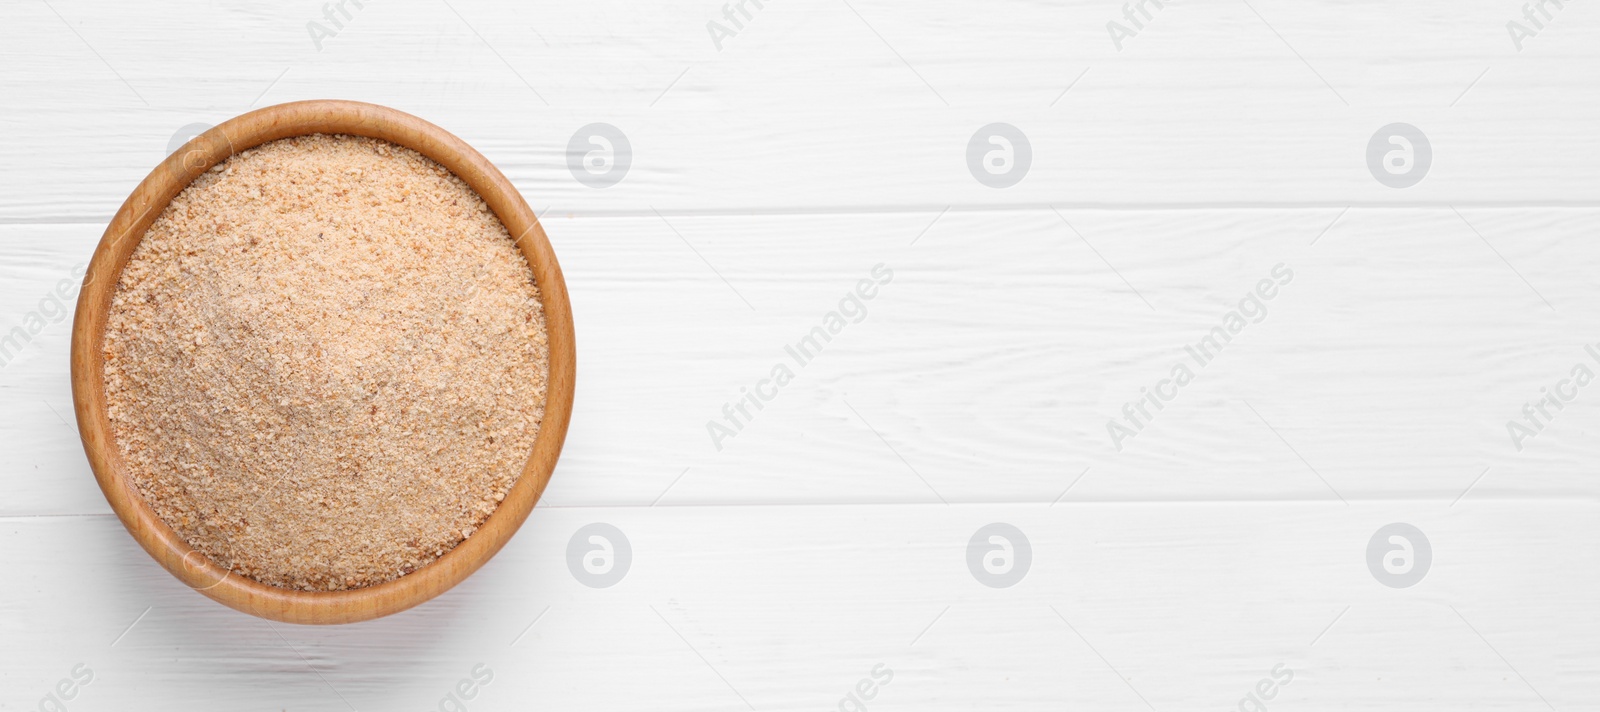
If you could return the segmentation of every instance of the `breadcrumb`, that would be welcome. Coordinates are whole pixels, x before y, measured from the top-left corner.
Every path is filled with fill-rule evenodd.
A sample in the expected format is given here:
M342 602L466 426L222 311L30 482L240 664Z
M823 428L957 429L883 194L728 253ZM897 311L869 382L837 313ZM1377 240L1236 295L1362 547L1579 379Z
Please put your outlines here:
M119 278L104 338L105 375L112 434L138 488L162 519L209 559L267 585L304 590L340 590L380 584L421 568L471 536L495 509L523 470L543 416L549 365L545 324L532 271L498 218L463 181L420 153L383 141L355 136L314 135L276 140L234 156L199 177L172 201L144 235Z

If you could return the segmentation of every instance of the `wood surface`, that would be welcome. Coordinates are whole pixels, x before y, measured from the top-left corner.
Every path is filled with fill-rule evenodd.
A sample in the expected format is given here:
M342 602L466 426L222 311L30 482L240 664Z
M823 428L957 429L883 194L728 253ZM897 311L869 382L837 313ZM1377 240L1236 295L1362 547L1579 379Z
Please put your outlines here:
M169 571L196 591L241 611L279 621L309 624L349 623L390 615L439 595L470 575L501 549L527 517L543 491L559 456L570 416L575 372L575 356L571 312L560 268L535 215L517 191L487 159L453 135L412 115L376 105L347 101L317 100L280 104L252 111L205 131L174 152L136 188L111 221L86 270L73 326L72 379L75 411L89 463L113 511L138 543ZM144 234L172 198L198 176L234 154L276 139L316 133L358 135L386 140L422 153L463 179L501 219L533 269L546 319L550 366L544 420L522 473L495 511L475 533L445 555L414 572L383 584L344 591L302 591L275 587L232 572L190 547L142 498L113 439L106 405L103 338L110 307L122 270Z
M1600 6L1567 1L1519 51L1506 32L1523 3L1477 0L1409 2L1171 1L1118 51L1106 33L1124 3L768 0L719 51L706 32L724 3L371 2L316 46L306 23L328 23L321 4L49 0L0 9L0 334L40 313L44 326L0 371L0 524L7 550L0 592L0 709L32 709L80 662L97 673L69 709L436 710L480 662L496 673L468 710L832 710L879 663L895 670L870 712L1235 709L1276 664L1296 671L1267 710L1599 710L1600 391L1590 385L1519 452L1505 427L1600 341L1600 135ZM68 321L39 304L86 261L119 205L183 129L285 101L331 97L389 105L444 127L490 158L541 217L568 281L583 370L561 463L523 529L479 572L426 604L377 620L338 626L289 626L248 616L201 597L152 562L113 518L71 424ZM1263 321L1250 326L1121 452L1105 428L1280 261L1296 272ZM879 262L895 270L861 323L850 325L720 451L705 429ZM1417 125L1432 139L1434 165L1420 184L1397 190L1375 181L1363 154L1376 129L1396 121ZM1012 523L1032 541L1032 571L1010 589L981 586L966 568L967 539L991 522ZM1032 141L1032 171L1010 189L980 185L964 162L967 140L992 121L1014 124ZM1388 589L1370 574L1365 549L1378 528L1410 522L1432 540L1432 571L1412 588ZM619 184L595 189L575 179L564 153L581 126L614 124L632 141L632 167ZM591 523L611 523L632 543L632 570L608 589L585 586L569 568L568 543Z

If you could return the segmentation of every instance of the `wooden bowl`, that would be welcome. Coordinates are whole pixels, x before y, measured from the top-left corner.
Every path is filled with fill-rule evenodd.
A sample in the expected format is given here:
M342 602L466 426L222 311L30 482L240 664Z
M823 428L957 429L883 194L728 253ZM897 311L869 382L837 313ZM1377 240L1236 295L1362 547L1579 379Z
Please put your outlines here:
M195 137L154 169L127 199L111 221L90 262L78 300L72 336L71 371L76 418L88 459L107 501L135 540L169 572L197 591L228 606L263 618L301 624L336 624L372 619L410 608L443 593L479 568L509 540L536 504L557 462L569 422L575 375L574 333L567 292L555 255L535 215L511 183L487 159L457 137L417 117L383 106L347 101L319 100L282 104L243 114ZM179 192L205 171L234 154L276 139L313 133L358 135L385 140L418 151L460 177L486 202L515 239L534 273L545 316L549 350L547 402L537 439L520 476L496 510L472 536L435 561L395 580L355 590L320 592L293 590L266 585L222 567L191 547L161 519L139 493L113 439L108 419L103 366L103 338L112 297L123 269L147 229Z

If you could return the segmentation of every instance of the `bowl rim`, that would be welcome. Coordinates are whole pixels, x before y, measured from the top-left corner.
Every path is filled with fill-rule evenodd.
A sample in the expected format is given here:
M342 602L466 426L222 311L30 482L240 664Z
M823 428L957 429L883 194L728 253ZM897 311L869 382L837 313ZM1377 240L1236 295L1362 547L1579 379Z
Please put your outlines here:
M369 620L410 608L441 594L469 576L501 549L526 519L545 488L558 459L568 427L575 382L575 345L570 305L561 268L536 215L510 181L490 161L458 137L418 117L380 105L344 100L308 100L274 105L242 114L198 135L161 162L130 194L108 225L88 265L76 305L71 344L71 377L75 415L86 454L102 493L128 532L162 567L195 590L227 606L266 619L299 624L334 624ZM519 477L498 507L477 531L446 554L415 571L382 584L346 591L301 591L266 585L220 566L190 546L158 516L136 487L112 438L105 397L103 338L111 301L123 269L147 229L177 194L212 166L237 153L277 139L318 133L359 135L384 140L418 151L456 174L484 200L509 231L533 270L546 323L549 363L544 415L532 451Z

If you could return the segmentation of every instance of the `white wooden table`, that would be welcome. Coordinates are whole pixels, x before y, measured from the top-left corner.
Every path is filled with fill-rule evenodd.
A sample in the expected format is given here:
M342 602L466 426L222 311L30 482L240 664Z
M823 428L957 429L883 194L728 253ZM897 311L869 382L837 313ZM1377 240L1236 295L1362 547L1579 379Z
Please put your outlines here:
M471 0L329 4L17 0L0 10L0 331L26 335L0 347L0 710L168 709L1041 710L1600 709L1599 388L1565 378L1600 364L1584 345L1599 343L1600 8L1584 2L1523 7L1481 0L1370 4L1227 0L1122 6L1116 2L894 3L871 0L536 4ZM323 629L266 623L211 603L164 572L126 536L93 483L72 424L67 362L71 281L122 198L185 134L259 106L305 98L363 99L414 113L461 135L499 165L542 215L571 287L581 360L574 423L548 495L513 542L475 577L429 604L376 622ZM786 353L880 265L894 274L803 366ZM599 531L615 542L610 579L568 562L569 540ZM615 127L607 171L568 166L569 142L587 152L596 123ZM775 394L725 435L742 387ZM784 387L762 383L780 363L795 373Z

